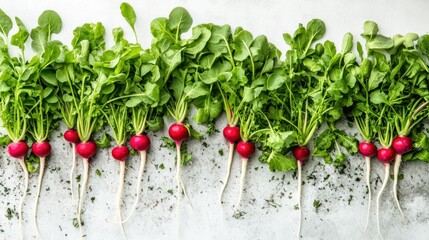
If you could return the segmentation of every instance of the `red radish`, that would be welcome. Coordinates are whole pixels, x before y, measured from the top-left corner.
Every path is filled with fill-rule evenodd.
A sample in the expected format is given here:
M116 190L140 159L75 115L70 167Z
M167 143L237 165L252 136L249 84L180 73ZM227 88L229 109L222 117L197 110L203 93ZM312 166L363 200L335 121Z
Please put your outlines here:
M231 168L234 154L234 146L235 142L239 140L241 136L240 133L240 128L237 127L233 125L229 125L225 127L223 131L223 135L225 138L229 143L229 152L228 161L227 172L221 190L219 201L222 205L222 197L228 182L230 175Z
M29 183L29 175L28 170L25 163L24 158L27 154L28 150L28 146L26 142L20 141L16 141L18 142L13 142L8 145L8 151L9 155L15 158L18 158L19 162L24 173L25 181L23 194L20 201L18 212L19 221L20 229L20 233L21 239L23 239L22 218L22 209L23 203L27 194L28 187Z
M371 204L372 195L370 183L371 157L375 156L377 153L377 148L375 144L371 142L366 141L359 143L358 149L359 153L365 157L365 164L367 169L366 172L366 181L368 192L368 203L367 214L367 218L365 226L365 233L367 228L368 227L370 214Z
M407 153L413 149L413 141L409 138L406 136L399 136L393 139L392 146L397 154L396 158L395 159L394 167L393 180L394 180L393 187L394 198L397 206L403 218L404 218L404 215L401 208L397 195L397 190L398 180L399 170L402 160L402 155L406 153Z
M366 157L372 157L376 155L377 153L377 149L376 145L370 142L363 141L365 142L361 142L358 147L358 150L360 154Z
M145 164L146 164L147 152L145 152L149 149L151 142L148 136L146 135L134 135L130 140L130 144L133 149L140 152L141 159L140 168L137 181L136 196L132 209L129 215L121 222L123 223L129 220L130 217L132 216L136 209L140 198L141 186L142 177L144 172Z
M387 164L391 163L393 160L394 158L395 160L396 153L394 149L390 147L389 148L383 147L384 148L380 148L377 153L377 159L381 162Z
M68 129L64 134L64 139L72 144L72 163L69 180L70 182L71 195L72 200L72 204L73 206L74 196L74 189L73 185L74 179L74 171L76 164L76 143L77 145L80 141L80 138L78 133L76 130L72 129Z
M8 145L8 151L9 155L15 158L23 158L26 156L29 149L29 148L26 142L25 142L19 141L21 142L13 142Z
M81 234L82 237L83 235L83 231L81 221L81 216L83 201L84 196L88 180L89 170L89 158L90 158L95 155L97 148L96 142L88 141L86 142L81 142L77 145L76 150L76 151L83 159L83 165L84 167L82 185L80 191L79 201L78 206L77 219Z
M77 145L76 150L76 151L82 158L87 159L88 159L95 155L97 148L96 143L91 141L87 141L89 142L81 142Z
M249 158L255 153L255 146L252 142L244 141L240 141L237 145L236 150L237 148L237 151L241 157L242 163L241 173L240 182L240 192L237 204L236 206L238 207L241 201L244 188L244 184L246 173L247 166Z
M146 135L134 135L130 140L130 144L133 149L140 152L141 151L146 151L149 147L151 143L151 142L148 136Z
M38 231L37 215L38 203L41 190L41 187L45 169L45 157L49 155L51 151L51 146L48 141L44 141L40 142L37 142L32 145L32 152L38 157L40 162L39 167L39 174L38 181L37 190L35 198L34 211L34 223L36 227L38 235L40 236L39 229Z
M129 149L125 146L116 146L116 147L112 149L112 155L115 160L120 161L124 161L128 158L129 154Z
M230 143L234 143L233 144L240 139L240 128L236 127L237 126L227 125L223 130L223 135L226 140Z
M302 167L303 162L309 158L310 154L310 149L305 146L296 146L293 150L293 155L296 160L297 160L298 172L298 194L299 220L298 230L297 233L298 239L300 238L301 228L302 217L301 196Z
M44 158L48 155L50 154L51 150L51 146L48 141L45 141L41 142L37 142L32 145L32 151L36 156L40 158Z
M80 141L80 139L77 131L73 129L68 129L64 134L64 139L69 142L71 143L78 144Z
M176 143L180 143L185 140L189 137L189 131L186 126L185 126L181 123L173 123L169 128L169 134L170 138L176 142Z

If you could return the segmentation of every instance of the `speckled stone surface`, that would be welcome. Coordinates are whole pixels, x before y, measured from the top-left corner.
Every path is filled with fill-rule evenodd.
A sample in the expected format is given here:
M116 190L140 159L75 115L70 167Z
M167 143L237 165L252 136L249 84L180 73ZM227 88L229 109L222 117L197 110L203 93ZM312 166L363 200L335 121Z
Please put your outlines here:
M298 219L295 173L272 173L254 157L249 163L242 204L239 208L242 214L234 217L233 205L237 201L241 163L237 155L233 164L230 182L225 192L223 208L218 204L218 196L226 168L228 148L220 131L226 123L223 116L216 123L217 132L201 141L193 140L188 141L188 150L193 156L193 164L183 168L183 179L194 207L193 212L183 197L180 206L180 239L270 240L295 239ZM139 20L137 27L143 45L149 45L149 24L151 19L167 15L174 6L181 5L187 8L197 23L205 22L228 23L234 26L241 25L256 34L265 34L280 48L286 47L280 34L293 31L299 22L304 22L315 17L325 20L328 29L326 37L337 43L341 42L343 33L349 31L358 37L364 20L371 19L379 23L383 34L415 32L423 34L428 32L426 13L429 3L424 1L340 1L316 0L294 1L275 0L199 1L137 1L129 1L136 9ZM342 175L331 165L326 165L319 159L312 159L305 164L303 174L303 218L302 239L378 239L375 214L375 196L372 202L372 212L367 233L363 232L366 218L367 198L364 176L364 160L359 156L353 156ZM151 135L152 143L142 184L142 197L136 213L124 226L129 239L143 239L148 240L177 239L177 223L175 189L175 151L164 147L160 138L168 135L165 130ZM382 199L380 218L384 239L429 239L429 215L428 164L420 162L406 162L401 169L404 179L399 182L399 196L405 215L404 221L394 205L391 181ZM79 230L72 225L76 206L72 206L68 178L71 161L70 147L60 136L63 128L53 134L53 153L48 161L40 199L39 216L39 226L43 239L79 239ZM108 150L101 150L91 162L89 186L85 199L83 217L86 239L121 239L119 226L107 222L114 220L119 164L111 158ZM120 15L119 6L122 1L65 1L43 0L36 2L25 0L18 0L8 3L0 2L0 8L10 15L21 17L29 28L34 26L40 13L46 9L55 9L63 18L63 32L58 38L63 41L70 42L72 29L77 25L86 22L102 21L109 32L116 26L126 26ZM19 239L18 219L15 211L23 188L23 178L18 162L6 155L5 149L1 147L0 176L0 239ZM124 192L124 216L128 213L133 202L139 161L138 155L127 161L126 186ZM35 239L35 231L32 216L37 174L31 174L30 187L24 207L24 222L26 239ZM372 163L371 184L375 195L381 186L381 179L384 175L382 166L374 159ZM343 123L338 126L352 133L356 132ZM82 163L78 160L77 172L82 172ZM11 219L6 218L8 208L12 210ZM317 200L322 204L316 209L313 204ZM205 131L205 126L196 126L198 130ZM101 172L100 176L96 174L96 170ZM172 121L167 119L167 125Z

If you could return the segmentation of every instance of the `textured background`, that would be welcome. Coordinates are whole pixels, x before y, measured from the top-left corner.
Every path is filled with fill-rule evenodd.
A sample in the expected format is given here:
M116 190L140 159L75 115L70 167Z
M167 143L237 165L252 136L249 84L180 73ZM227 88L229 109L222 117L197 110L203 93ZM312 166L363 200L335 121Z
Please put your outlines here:
M194 155L193 164L183 168L183 179L195 208L194 214L183 199L181 206L181 239L232 239L255 240L294 239L299 212L293 209L297 203L296 188L296 177L294 173L272 173L254 157L250 162L241 209L245 214L238 219L233 216L232 205L237 201L239 178L240 162L237 156L232 168L231 179L224 196L224 210L216 201L226 169L227 145L219 131L205 140L207 147L195 140L189 141L188 150ZM358 36L365 20L370 19L379 23L382 34L415 32L421 34L428 32L426 12L429 6L427 1L378 0L374 1L283 0L189 1L160 0L156 1L137 1L130 1L136 10L138 17L137 30L143 45L148 46L150 42L149 23L155 17L166 16L173 7L181 5L187 8L194 19L194 23L211 22L219 24L230 23L233 27L241 25L256 35L264 34L282 50L286 47L280 34L293 31L300 22L306 22L315 17L323 19L328 27L326 37L340 45L344 33L349 31ZM367 198L363 172L363 158L353 156L344 174L340 174L331 166L326 166L317 158L305 163L303 175L303 224L302 235L304 239L377 239L375 214L371 215L370 228L363 234L366 214ZM176 239L176 200L169 190L175 191L174 151L161 146L160 136L167 136L165 130L152 137L152 144L143 181L142 196L137 212L125 226L129 239ZM404 163L401 171L405 177L399 184L399 195L407 220L402 220L394 205L390 181L381 206L382 230L386 239L429 239L428 165L420 162ZM53 134L53 153L48 161L39 210L39 227L44 239L78 239L80 231L72 225L75 209L71 207L69 186L67 182L71 160L70 147L60 137L61 130ZM131 40L131 34L120 14L119 7L121 1L94 1L16 0L12 2L1 1L0 6L9 16L19 16L29 28L34 27L41 12L46 9L56 10L63 19L63 31L56 39L70 42L73 28L83 23L101 21L109 33L113 27L124 26ZM105 222L115 216L115 202L119 164L110 158L107 150L101 150L91 162L89 186L85 200L83 217L87 239L121 239L118 226ZM0 239L18 239L18 220L15 213L9 221L6 217L7 209L16 209L22 190L22 174L17 161L8 157L1 148L0 175ZM124 213L128 213L133 200L139 158L135 156L128 161L127 165ZM25 231L28 239L33 239L34 227L31 220L37 175L32 173L29 193L24 208ZM377 191L381 185L380 179L383 175L383 166L374 160L371 176L373 190ZM217 130L221 130L225 124L224 115L216 123ZM313 205L315 199L322 204L317 210ZM219 155L220 148L225 152L224 156ZM78 172L83 168L79 160ZM95 173L97 169L101 171L101 177ZM204 132L204 126L196 128Z

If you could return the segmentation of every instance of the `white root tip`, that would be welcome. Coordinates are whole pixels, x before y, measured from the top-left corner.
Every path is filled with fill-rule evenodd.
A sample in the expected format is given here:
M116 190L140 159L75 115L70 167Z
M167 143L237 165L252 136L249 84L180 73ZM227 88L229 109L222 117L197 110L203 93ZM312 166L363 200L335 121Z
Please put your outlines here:
M402 156L398 154L397 153L395 160L394 166L394 170L393 179L394 177L393 190L394 197L398 210L399 210L402 217L405 221L405 219L400 203L397 195L397 191L398 179L399 171L402 159Z
M122 206L122 198L124 185L125 175L125 161L121 161L120 164L119 184L118 188L117 203L117 217L119 221L119 222L122 222L121 206ZM121 229L121 233L124 239L127 239L127 237L122 223L120 223L120 231Z
M380 199L382 195L383 191L384 191L388 181L389 177L390 164L385 164L385 176L383 181L382 186L378 194L376 202L376 209L377 227L378 233L381 239L384 239L381 233L380 228L379 208L380 203Z
M242 164L241 171L240 184L239 197L236 205L235 206L237 210L239 206L242 198L244 187L245 178L247 169L248 159L244 158L242 158Z
M38 182L36 196L35 195L34 214L34 219L33 219L36 230L37 236L39 238L41 238L40 232L38 227L37 216L38 205L42 182L44 174L45 166L45 158L38 158L40 159L39 172Z
M299 160L297 164L298 168L298 201L299 215L298 226L297 235L297 239L300 239L301 235L302 216L301 198L301 191L302 185L301 181L302 177L302 162L300 161Z
M22 240L24 239L24 235L22 221L22 211L23 203L27 194L28 187L29 183L29 175L28 170L25 163L24 158L20 158L19 161L19 162L24 173L25 181L24 185L24 189L20 202L18 212L19 219L20 235L20 239Z
M364 232L367 230L369 222L371 205L372 194L371 193L370 178L371 162L371 158L369 157L365 157L366 169L366 183L368 191L368 200L367 215L365 227Z
M78 197L78 204L77 219L81 237L82 240L84 238L83 229L81 222L81 214L82 210L83 200L85 193L88 180L89 168L89 159L85 159L84 157L83 162L84 169L83 174L83 178L82 185L80 190L80 194Z
M234 152L234 143L229 143L229 154L228 161L227 172L222 186L219 198L219 202L221 206L222 204L222 200L223 194L226 188L227 184L229 180L231 169L232 164L233 160Z
M70 176L69 180L70 182L71 200L71 207L73 207L74 203L74 183L73 185L74 179L74 172L76 164L76 144L74 143L72 143L72 164L70 172Z

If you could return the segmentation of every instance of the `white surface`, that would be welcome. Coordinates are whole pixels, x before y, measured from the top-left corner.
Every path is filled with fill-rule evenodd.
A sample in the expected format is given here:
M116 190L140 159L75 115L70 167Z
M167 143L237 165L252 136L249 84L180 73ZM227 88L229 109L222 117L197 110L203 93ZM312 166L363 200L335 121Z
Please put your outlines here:
M183 169L183 177L196 211L192 213L184 199L181 205L181 239L218 239L257 240L294 239L299 213L293 209L296 204L296 179L293 173L270 173L266 165L261 165L255 157L251 160L241 210L247 213L240 219L234 219L232 205L237 200L240 162L237 156L233 165L232 176L224 196L225 218L217 201L222 179L226 170L227 146L220 132L204 140L210 145L205 149L197 140L190 140L189 150L194 156L193 164ZM415 32L421 34L426 33L429 29L426 15L429 8L429 2L423 0L417 1L386 0L382 1L275 0L199 1L173 1L169 0L141 1L130 1L136 10L138 17L137 30L144 47L150 44L149 24L154 17L166 16L174 6L183 6L188 9L195 23L212 22L219 24L241 25L256 35L264 34L284 52L285 45L281 33L294 31L300 21L304 23L313 18L319 18L325 21L327 28L326 37L339 44L344 33L350 31L356 36L360 34L364 20L372 19L378 23L383 34ZM339 175L331 166L317 165L321 160L313 159L304 166L303 207L303 239L377 239L375 213L371 217L370 228L363 234L366 212L366 191L363 179L363 158L353 157L345 175ZM161 147L160 136L167 136L165 131L156 134L149 155L143 183L142 198L137 212L125 226L129 239L176 239L176 198L167 191L175 190L174 151ZM429 199L427 164L416 162L403 164L404 180L400 181L399 193L406 217L404 222L395 208L389 182L381 208L382 230L386 239L427 239L429 235ZM75 209L70 206L68 178L70 163L70 146L58 137L59 131L54 134L53 154L48 162L39 209L39 227L44 239L79 239L79 230L71 225ZM116 26L123 26L131 40L131 32L120 14L119 6L122 1L101 1L16 0L0 2L0 6L9 16L19 16L29 28L35 27L40 13L47 9L58 11L63 20L63 31L55 38L70 43L73 29L82 23L100 21L105 25L108 33ZM110 158L108 150L102 150L91 163L89 188L84 207L85 232L88 239L121 239L119 226L106 223L106 219L112 219L115 215L115 201L119 164ZM0 239L18 239L18 220L15 216L10 220L4 218L7 208L16 208L23 185L18 162L8 157L3 150L0 155ZM133 200L139 158L135 155L128 163L124 213L128 213ZM25 228L27 239L34 238L34 226L31 220L37 174L32 174L29 194L24 207ZM381 186L382 166L373 160L372 187L377 189ZM314 199L323 202L317 213L313 206ZM221 130L225 124L222 117L217 123L217 129ZM275 207L266 200L271 200L282 206ZM95 174L96 169L103 171L101 177ZM219 156L218 149L223 149L224 157ZM312 172L315 179L306 179ZM79 160L78 172L83 168ZM164 164L166 169L159 169L160 164ZM329 173L330 179L322 181ZM348 203L350 194L354 198ZM90 197L95 197L93 204Z

